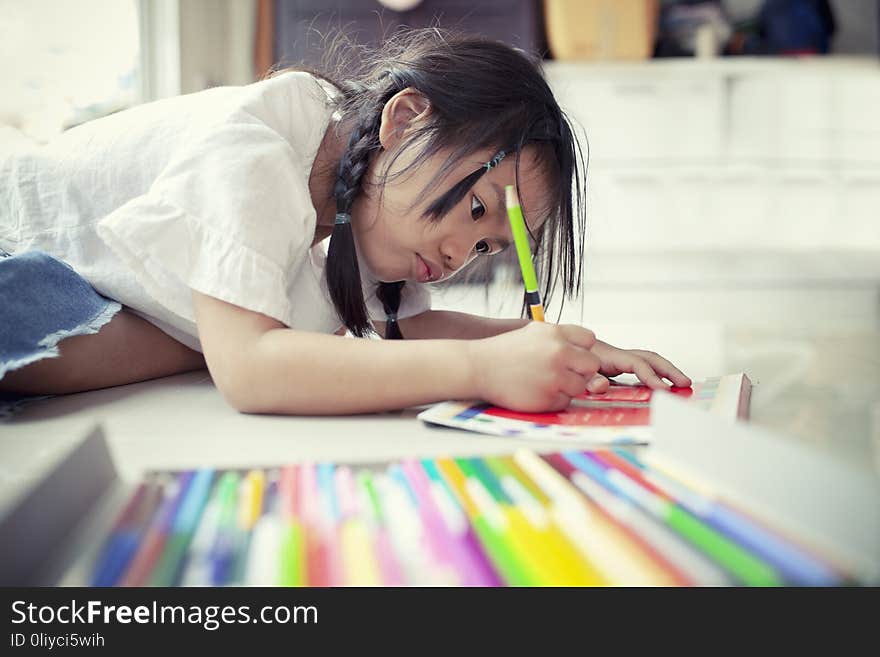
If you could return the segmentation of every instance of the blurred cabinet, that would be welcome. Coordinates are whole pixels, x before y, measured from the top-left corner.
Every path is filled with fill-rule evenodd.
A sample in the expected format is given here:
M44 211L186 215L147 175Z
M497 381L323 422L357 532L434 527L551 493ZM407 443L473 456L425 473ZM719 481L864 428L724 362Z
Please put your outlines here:
M720 157L724 114L723 110L724 94L723 81L716 77L692 76L685 72L671 72L645 76L641 65L597 65L593 71L589 64L546 62L548 77L563 108L584 127L588 138L591 156L605 161L626 162L667 161L671 158L699 159Z
M719 250L791 250L851 249L880 251L880 67L875 60L848 58L798 61L764 58L703 62L692 60L651 61L639 64L606 64L547 62L547 75L565 110L584 129L589 145L589 250L631 252Z

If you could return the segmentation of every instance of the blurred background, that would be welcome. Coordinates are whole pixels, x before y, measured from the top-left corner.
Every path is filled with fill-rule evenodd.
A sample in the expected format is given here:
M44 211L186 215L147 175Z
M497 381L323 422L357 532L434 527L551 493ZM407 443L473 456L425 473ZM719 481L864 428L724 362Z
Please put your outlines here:
M251 83L277 64L320 63L327 34L337 28L359 43L372 44L395 27L436 25L487 35L542 54L548 79L589 147L589 223L583 294L560 311L562 320L583 322L611 342L660 350L696 377L744 369L765 389L756 399L763 420L820 441L847 432L857 458L880 453L880 73L879 0L165 0L0 0L0 148L27 139L45 140L70 127L135 104L215 86ZM499 315L519 315L518 273L512 261L440 291L434 306Z

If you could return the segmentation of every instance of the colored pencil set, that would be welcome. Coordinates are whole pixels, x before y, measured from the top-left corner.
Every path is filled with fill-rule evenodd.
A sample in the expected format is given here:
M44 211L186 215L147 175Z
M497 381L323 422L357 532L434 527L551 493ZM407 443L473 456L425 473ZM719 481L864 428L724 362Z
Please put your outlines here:
M231 585L336 586L511 586L840 585L849 581L841 571L799 544L656 462L634 457L628 450L610 449L541 454L523 448L512 455L401 461L382 466L355 466L309 463L273 469L148 473L127 501L97 556L90 584L97 586L227 586Z

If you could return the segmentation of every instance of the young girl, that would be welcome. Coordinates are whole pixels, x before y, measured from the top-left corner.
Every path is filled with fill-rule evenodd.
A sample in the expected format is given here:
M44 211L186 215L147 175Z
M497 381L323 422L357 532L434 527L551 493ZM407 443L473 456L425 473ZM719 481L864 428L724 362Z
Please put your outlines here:
M388 410L442 400L479 398L520 411L560 410L585 389L604 391L608 377L630 371L652 388L690 385L688 377L653 352L614 348L581 327L431 310L428 284L449 278L477 258L492 257L512 241L502 191L515 184L536 247L535 258L546 302L558 279L567 295L578 292L584 237L583 171L577 143L536 62L506 44L429 29L396 35L354 78L335 83L307 72L285 71L250 86L220 88L140 106L72 129L45 147L6 157L0 164L0 293L6 318L0 336L0 389L21 394L56 394L122 384L206 367L229 404L246 413L339 414ZM345 330L362 339L375 328L386 340L346 339Z

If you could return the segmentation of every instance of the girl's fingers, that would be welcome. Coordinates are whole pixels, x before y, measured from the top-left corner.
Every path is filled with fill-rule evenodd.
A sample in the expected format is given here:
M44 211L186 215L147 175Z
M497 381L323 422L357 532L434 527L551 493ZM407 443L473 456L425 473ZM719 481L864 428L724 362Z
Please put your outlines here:
M567 341L583 349L591 349L596 342L595 334L590 330L580 326L568 324L560 324L559 330Z
M566 355L566 366L571 370L581 375L585 380L589 380L594 375L595 375L601 366L601 359L588 349L582 349L574 346L570 346Z
M692 380L682 372L669 361L656 353L650 352L640 352L639 356L649 363L656 373L673 382L676 387L688 387L692 385Z
M562 375L559 390L570 397L575 397L583 394L586 388L587 383L584 377L577 373L572 371L567 371Z
M662 380L647 361L639 357L634 357L632 365L632 371L642 383L653 389L668 390L670 386Z
M560 392L555 395L554 399L550 402L548 410L551 411L561 411L566 409L570 404L571 397L565 394Z
M600 374L595 374L587 384L587 389L590 393L599 394L607 392L610 385L609 380L604 376Z

